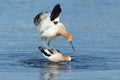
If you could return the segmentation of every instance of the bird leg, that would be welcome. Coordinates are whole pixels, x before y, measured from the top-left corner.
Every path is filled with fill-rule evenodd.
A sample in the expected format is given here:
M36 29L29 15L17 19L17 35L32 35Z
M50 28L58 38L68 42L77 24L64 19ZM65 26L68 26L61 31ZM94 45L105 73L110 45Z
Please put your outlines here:
M39 39L40 43L44 38L42 37L40 37Z
M48 41L47 45L50 47L50 41Z
M47 39L43 37L40 37L39 40L42 44L44 47L49 48L46 43L46 41Z
M54 49L50 44L51 40L49 40L47 44L50 49Z

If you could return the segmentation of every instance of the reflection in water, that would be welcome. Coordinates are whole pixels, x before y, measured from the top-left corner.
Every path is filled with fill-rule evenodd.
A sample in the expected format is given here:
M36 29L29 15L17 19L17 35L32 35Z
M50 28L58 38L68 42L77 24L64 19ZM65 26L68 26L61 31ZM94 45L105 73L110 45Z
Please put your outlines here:
M23 60L19 62L15 62L9 65L15 66L15 65L19 66L23 66L37 68L42 69L42 74L47 71L47 72L51 73L51 71L54 71L54 74L57 70L60 74L60 72L66 72L70 70L71 67L73 70L79 69L80 70L108 70L115 69L119 69L120 67L119 60L120 62L119 58L113 57L114 58L110 57L99 57L95 55L82 55L78 56L72 56L72 58L73 58L71 62L68 63L70 64L64 63L59 64L61 63L51 63L46 61L48 60L44 59L31 59ZM8 62L7 64L9 64Z
M66 73L71 71L71 69L70 62L68 65L65 61L65 64L64 62L60 63L55 63L49 62L44 59L26 59L28 60L24 60L20 62L20 65L28 67L39 68L41 70L40 73L40 80L49 80L53 78L62 74L62 73Z
M67 65L58 63L48 63L42 71L40 75L40 79L45 80L50 80L55 77L60 75L60 74L69 72L71 69L71 67Z

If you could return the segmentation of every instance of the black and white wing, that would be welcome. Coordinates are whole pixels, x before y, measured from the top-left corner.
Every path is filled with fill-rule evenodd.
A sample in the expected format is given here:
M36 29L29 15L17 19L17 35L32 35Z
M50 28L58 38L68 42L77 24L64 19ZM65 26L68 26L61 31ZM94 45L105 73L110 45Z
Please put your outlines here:
M34 23L36 26L38 30L41 34L45 32L48 28L52 27L53 25L52 21L50 21L50 13L46 12L42 12L38 14L37 14L34 19Z
M44 57L53 62L58 62L59 61L59 57L61 57L63 55L61 54L60 53L58 50L54 49L50 49L39 47L39 49L43 55Z
M55 5L51 13L50 18L51 21L59 21L59 17L62 10L60 6L60 4L56 4L58 5Z
M53 53L53 51L49 49L44 49L46 48L39 47L39 49L44 56L46 57L50 57Z
M39 23L41 22L41 17L43 14L43 12L42 12L38 14L37 14L34 19L34 23L36 26L40 24Z
M44 56L49 57L60 53L60 51L56 49L50 49L39 47L39 49Z

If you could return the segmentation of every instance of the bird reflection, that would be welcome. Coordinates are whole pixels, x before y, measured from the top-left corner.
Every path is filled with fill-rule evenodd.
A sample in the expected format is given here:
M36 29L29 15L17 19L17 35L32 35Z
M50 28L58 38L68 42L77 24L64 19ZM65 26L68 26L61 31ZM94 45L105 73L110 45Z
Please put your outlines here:
M55 77L61 75L59 74L70 72L71 68L69 65L62 64L58 63L49 63L47 64L46 64L45 68L43 70L40 75L40 80L50 80Z

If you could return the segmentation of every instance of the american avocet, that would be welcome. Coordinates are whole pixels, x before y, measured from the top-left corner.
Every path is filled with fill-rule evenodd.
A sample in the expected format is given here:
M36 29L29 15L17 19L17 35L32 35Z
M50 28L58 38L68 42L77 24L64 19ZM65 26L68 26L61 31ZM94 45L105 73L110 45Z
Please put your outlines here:
M59 17L62 10L61 9L60 4L56 4L58 5L55 5L51 13L46 12L42 12L37 15L36 16L34 19L34 23L37 27L38 31L40 32L41 36L39 40L42 41L43 40L47 40L48 41L47 45L48 44L49 47L50 45L50 41L56 37L61 35L62 36L66 38L70 43L74 51L75 51L75 50L72 43L72 34L70 34L70 33L66 31L65 26L59 21Z
M66 62L71 61L71 57L69 56L63 56L60 52L59 50L54 49L50 49L39 47L39 49L43 55L44 57L53 62L61 62L65 61Z

